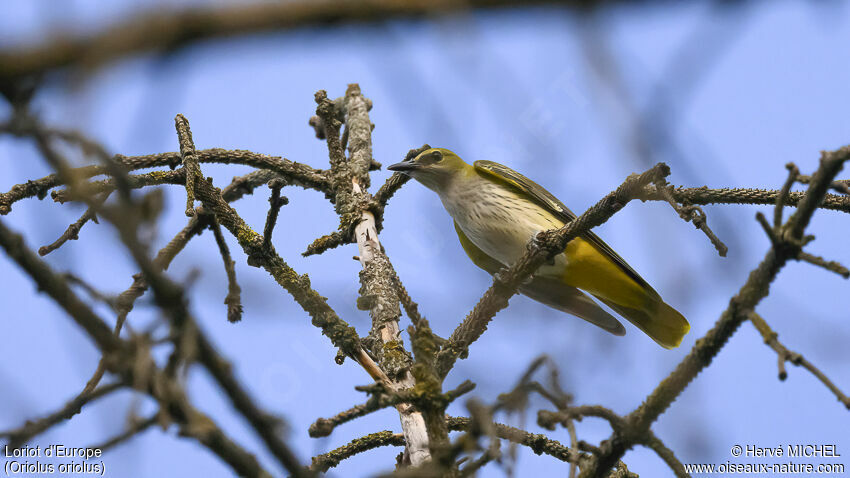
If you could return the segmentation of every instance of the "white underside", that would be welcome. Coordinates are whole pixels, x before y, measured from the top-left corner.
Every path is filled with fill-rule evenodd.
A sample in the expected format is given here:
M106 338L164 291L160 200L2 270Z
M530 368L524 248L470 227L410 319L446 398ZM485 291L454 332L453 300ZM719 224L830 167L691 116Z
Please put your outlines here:
M528 242L538 232L562 227L563 223L549 212L535 203L521 197L511 190L481 178L477 178L457 185L445 194L440 194L443 205L464 233L474 244L488 255L505 265L511 265L525 253ZM558 254L553 265L545 265L537 272L546 275L559 275L567 263L564 254Z

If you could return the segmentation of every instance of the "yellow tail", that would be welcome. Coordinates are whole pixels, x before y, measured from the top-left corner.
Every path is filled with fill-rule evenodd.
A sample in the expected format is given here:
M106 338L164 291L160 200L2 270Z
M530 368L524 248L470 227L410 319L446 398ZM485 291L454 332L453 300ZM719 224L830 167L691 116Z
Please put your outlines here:
M668 349L678 347L690 328L688 321L677 311L662 300L649 297L644 307L638 308L624 307L596 295L595 297L635 325L659 344Z
M686 319L677 311L664 302L655 290L625 263L625 261L599 240L600 245L594 245L580 237L569 243L565 251L567 263L562 276L563 283L589 293L635 325L663 347L668 348L677 347L688 332L690 327Z

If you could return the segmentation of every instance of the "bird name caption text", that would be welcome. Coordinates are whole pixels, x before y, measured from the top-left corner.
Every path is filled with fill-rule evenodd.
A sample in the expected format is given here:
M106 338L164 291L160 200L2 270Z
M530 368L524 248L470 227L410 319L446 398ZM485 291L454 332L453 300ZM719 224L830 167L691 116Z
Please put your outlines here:
M5 444L1 453L5 462L3 468L6 476L29 476L37 474L91 474L103 476L105 472L105 464L100 459L102 455L102 450L98 448L80 447L73 447L60 444L52 444L47 446L24 446L14 449Z

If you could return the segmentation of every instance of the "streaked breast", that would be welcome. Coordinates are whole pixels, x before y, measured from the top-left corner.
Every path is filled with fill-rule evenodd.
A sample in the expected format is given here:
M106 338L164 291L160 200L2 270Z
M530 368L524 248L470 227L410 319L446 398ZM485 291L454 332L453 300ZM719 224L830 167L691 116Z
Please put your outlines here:
M470 240L484 252L506 265L512 264L526 251L526 245L533 235L541 231L560 227L564 224L548 211L510 189L482 179L459 185L442 197L444 206Z

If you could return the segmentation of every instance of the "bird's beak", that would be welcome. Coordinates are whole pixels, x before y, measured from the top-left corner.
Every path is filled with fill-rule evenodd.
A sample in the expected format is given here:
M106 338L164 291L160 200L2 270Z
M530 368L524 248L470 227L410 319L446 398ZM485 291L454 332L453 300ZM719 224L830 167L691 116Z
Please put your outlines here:
M406 173L417 170L421 168L421 164L413 161L405 161L388 166L387 169L391 171L395 171L399 172Z

